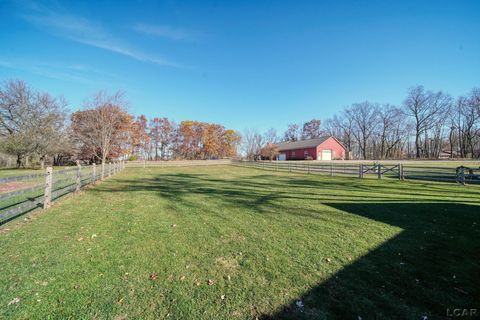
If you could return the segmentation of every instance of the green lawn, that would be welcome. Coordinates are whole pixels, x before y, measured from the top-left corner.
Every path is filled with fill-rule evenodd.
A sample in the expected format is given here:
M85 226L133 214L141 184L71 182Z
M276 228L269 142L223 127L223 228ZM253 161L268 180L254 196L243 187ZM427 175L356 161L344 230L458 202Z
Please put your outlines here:
M447 308L480 308L480 188L445 184L400 182L388 179L383 180L346 178L274 172L228 166L206 167L127 169L92 189L60 201L49 210L37 213L25 222L20 218L3 226L0 235L0 319L62 319L73 318L96 319L238 319L270 318L304 319L418 319L426 315L428 319L445 318Z

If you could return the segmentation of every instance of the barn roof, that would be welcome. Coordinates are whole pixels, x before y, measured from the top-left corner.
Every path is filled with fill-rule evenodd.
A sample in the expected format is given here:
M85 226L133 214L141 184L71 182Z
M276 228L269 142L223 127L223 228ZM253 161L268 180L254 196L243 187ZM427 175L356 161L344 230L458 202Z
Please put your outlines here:
M315 147L316 147L331 137L332 136L324 136L319 138L303 140L291 142L282 142L275 144L277 147L279 151L308 148Z

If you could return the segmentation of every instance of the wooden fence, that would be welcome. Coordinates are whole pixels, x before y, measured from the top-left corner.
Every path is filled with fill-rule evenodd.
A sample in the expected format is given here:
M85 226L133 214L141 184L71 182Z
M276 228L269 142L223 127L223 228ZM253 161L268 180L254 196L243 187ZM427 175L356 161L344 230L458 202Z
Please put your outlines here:
M87 185L95 184L97 181L114 175L125 168L125 162L115 162L97 166L95 164L87 166L82 166L78 163L77 166L60 170L55 170L51 167L47 167L45 171L41 173L29 174L0 178L0 185L3 189L0 193L0 224L4 223L18 216L37 208L46 208L50 207L53 201L71 192L77 192Z
M410 179L415 180L433 181L454 182L464 185L469 184L480 184L480 168L473 169L462 166L458 167L438 166L430 166L410 165L403 163L394 164L394 163L383 164L379 163L370 164L362 163L339 163L331 162L327 163L315 162L275 161L271 162L267 161L235 161L231 164L239 166L250 167L277 171L298 172L317 174L352 176L360 178L373 177L380 179L387 177L402 180Z
M217 160L182 160L160 161L142 161L144 160L136 161L129 161L126 163L126 167L138 168L155 167L176 167L195 166L199 166L222 165L228 165L232 163L232 159L221 159Z

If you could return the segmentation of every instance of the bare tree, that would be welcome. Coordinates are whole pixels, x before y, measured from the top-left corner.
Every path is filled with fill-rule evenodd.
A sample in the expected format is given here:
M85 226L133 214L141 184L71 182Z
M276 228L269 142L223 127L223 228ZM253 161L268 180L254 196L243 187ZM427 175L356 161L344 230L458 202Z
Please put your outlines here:
M313 119L309 121L304 123L302 129L301 135L302 139L312 139L321 137L323 133L321 129L321 121L318 119Z
M155 155L156 160L160 159L165 160L167 153L167 149L173 144L174 134L174 123L164 116L163 118L154 118L150 123L150 137L152 141L154 147Z
M343 143L347 150L347 159L350 159L353 148L353 116L349 109L345 108L340 115L334 115L333 118L327 120L325 123L326 132L331 135L336 137Z
M127 130L126 126L131 122L131 116L125 111L126 105L123 93L119 91L111 95L104 91L100 91L94 95L84 103L87 110L75 112L72 117L72 124L73 130L77 143L81 144L82 148L87 149L93 156L101 161L102 165L102 175L103 173L106 160L115 147L121 144L124 138L125 131Z
M464 106L462 110L462 114L464 118L464 131L466 143L469 147L469 151L471 158L475 157L475 150L478 146L480 142L480 89L474 88L471 92L466 104Z
M39 155L42 163L42 167L47 156L58 152L62 146L58 144L64 133L66 113L66 101L62 98L53 98L49 94L37 92L29 87L22 81L10 81L5 84L4 88L0 90L0 135L2 138L2 149L7 153L16 155L17 159L17 167L24 166L24 157L30 154L35 155Z
M407 97L404 102L404 110L405 114L413 119L415 131L415 139L416 159L428 155L426 149L429 130L433 129L438 122L446 112L450 105L451 101L451 97L441 92L442 91L436 93L429 91L425 91L424 86L417 86L409 89L408 92ZM440 134L437 126L436 135ZM424 140L422 145L422 136L425 136Z
M242 143L242 148L245 155L247 159L251 160L255 160L260 155L260 151L263 146L264 142L264 138L257 129L245 129L241 139Z
M287 129L284 134L284 141L295 141L299 140L300 136L301 136L299 124L294 124L289 124Z
M63 97L56 99L47 94L37 94L37 105L35 115L36 122L38 123L35 127L36 134L35 135L36 148L35 153L40 156L41 166L43 168L48 157L60 153L69 148L68 144L69 140L64 137L67 133L65 123L67 115L66 105L67 104Z
M458 97L450 113L450 131L449 138L451 155L453 158L453 146L455 142L457 146L458 156L463 158L468 157L476 157L476 149L479 142L480 127L480 113L478 112L479 104L476 94L476 89L473 89L469 96L462 96Z
M279 137L278 137L276 129L272 128L268 130L267 130L264 135L264 141L267 143L271 143L273 144L278 142L279 141Z
M359 146L363 159L368 159L368 142L371 136L376 129L378 122L378 106L367 101L363 102L364 103L353 104L350 111L353 117L354 129L352 132Z
M378 146L376 153L377 154L376 158L384 159L387 158L392 157L392 152L396 146L400 144L405 134L404 128L405 124L403 120L403 115L400 109L396 107L387 104L381 107L378 112L377 142Z

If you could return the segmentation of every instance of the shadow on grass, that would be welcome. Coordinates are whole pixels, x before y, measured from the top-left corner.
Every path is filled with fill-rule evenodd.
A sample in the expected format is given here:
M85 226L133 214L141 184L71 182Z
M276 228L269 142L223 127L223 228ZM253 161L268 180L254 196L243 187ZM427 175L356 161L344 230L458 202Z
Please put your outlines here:
M306 177L279 175L255 175L224 179L204 174L169 173L156 176L148 176L142 180L124 180L116 179L115 184L102 185L92 192L150 192L184 206L198 206L198 196L205 197L205 201L217 201L224 206L243 207L261 214L267 212L273 217L281 212L302 216L321 218L323 209L292 208L292 201L317 201L334 209L398 227L403 230L400 234L347 265L328 280L315 285L307 292L282 308L275 313L258 316L265 319L419 319L423 316L445 319L448 309L461 308L480 308L480 218L480 191L464 189L455 201L451 199L452 186L410 184L377 182L381 184L343 179L317 179L313 177Z
M333 208L403 228L399 235L371 251L366 255L346 266L328 280L318 284L306 293L274 314L264 315L260 319L420 319L426 315L429 319L446 318L448 309L480 309L480 207L453 203L330 203Z

